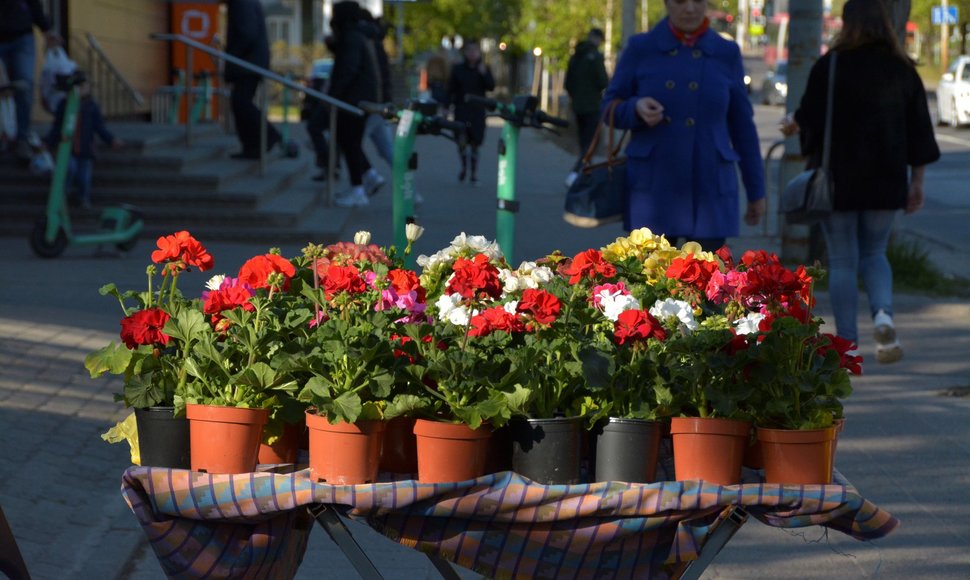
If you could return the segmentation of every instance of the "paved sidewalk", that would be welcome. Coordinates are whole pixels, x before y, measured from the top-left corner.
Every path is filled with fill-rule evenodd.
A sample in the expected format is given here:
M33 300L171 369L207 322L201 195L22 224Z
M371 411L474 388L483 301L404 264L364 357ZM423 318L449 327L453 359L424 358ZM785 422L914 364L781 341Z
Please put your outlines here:
M113 281L122 289L145 287L144 272L153 243L144 240L128 257L93 257L91 250L72 250L57 260L34 259L25 240L0 239L0 251L7 261L0 277L0 417L5 443L0 449L0 499L34 578L159 578L163 575L119 493L121 472L130 464L126 447L102 443L100 433L127 413L111 399L121 382L89 379L81 363L88 352L117 337L120 311L113 299L97 295L100 285ZM970 476L970 399L939 396L943 390L970 384L970 301L899 295L897 324L907 357L892 367L868 363L847 405L848 422L839 446L839 468L868 499L902 519L902 527L884 540L864 545L834 532L818 542L819 528L785 532L750 521L707 572L711 578L967 578L970 571L970 502L965 498ZM418 242L416 253L431 253L447 244L459 231L493 237L497 129L491 127L484 147L480 189L456 182L458 161L453 145L441 139L420 137L417 185L427 201L416 213L427 234ZM562 179L573 158L534 133L523 130L519 164L519 195L521 203L515 259L535 258L555 249L570 253L605 244L623 233L618 224L594 230L578 230L561 221ZM389 578L435 577L424 557L357 528ZM372 230L376 243L390 242L390 186L386 187L367 207L353 211L344 223L333 223L348 240L359 229ZM299 577L354 578L353 570L324 534L316 530ZM273 245L272 240L254 240L252 244L206 244L216 258L216 271L234 270L247 258ZM731 243L736 251L757 247L778 251L771 240L750 229ZM873 361L873 346L866 333L870 323L861 319L862 354ZM191 274L180 283L181 287L201 286L208 274ZM941 210L926 228L939 228L947 213ZM827 315L827 297L820 296L820 314ZM300 247L286 246L283 254L294 255Z

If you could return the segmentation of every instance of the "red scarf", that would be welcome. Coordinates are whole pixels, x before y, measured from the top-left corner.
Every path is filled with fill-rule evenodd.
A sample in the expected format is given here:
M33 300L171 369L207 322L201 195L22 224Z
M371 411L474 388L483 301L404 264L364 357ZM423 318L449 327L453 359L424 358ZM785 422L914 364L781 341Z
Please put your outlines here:
M709 20L706 16L701 25L693 33L688 33L681 31L673 26L672 22L667 21L671 31L680 42L686 46L693 47L697 41L709 28Z

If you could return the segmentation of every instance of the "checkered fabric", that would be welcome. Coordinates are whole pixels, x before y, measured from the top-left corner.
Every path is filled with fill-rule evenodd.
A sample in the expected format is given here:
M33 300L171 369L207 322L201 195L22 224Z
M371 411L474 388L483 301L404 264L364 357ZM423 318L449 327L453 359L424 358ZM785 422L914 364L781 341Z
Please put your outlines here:
M122 490L126 500L140 522L166 574L178 578L217 577L292 578L303 556L312 519L299 507L317 503L350 506L350 513L395 541L496 578L665 578L676 565L695 559L714 520L730 506L741 506L766 525L789 528L822 525L861 540L880 538L896 528L899 520L865 499L836 472L837 484L792 486L756 483L722 486L693 481L668 481L651 484L601 483L581 485L538 485L510 471L458 483L425 485L412 480L353 486L335 486L313 482L307 470L286 474L264 472L234 475L213 475L185 470L133 467L124 472Z

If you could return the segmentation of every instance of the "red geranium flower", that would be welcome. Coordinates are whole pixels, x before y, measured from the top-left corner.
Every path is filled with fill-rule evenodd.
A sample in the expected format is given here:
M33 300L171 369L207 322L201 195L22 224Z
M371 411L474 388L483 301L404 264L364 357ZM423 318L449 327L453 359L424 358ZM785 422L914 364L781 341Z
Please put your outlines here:
M346 292L352 294L359 294L366 291L367 286L358 269L353 266L342 266L332 265L328 268L326 277L323 279L322 284L325 291L326 298L330 300L337 294L341 292Z
M608 279L613 278L616 274L615 266L605 261L600 251L593 249L589 249L576 255L569 264L561 268L561 272L570 277L569 284L577 284L583 277L595 280L598 276Z
M222 288L209 292L204 302L203 311L206 314L217 314L224 311L240 307L247 311L253 311L255 308L249 299L255 294L252 290L244 285L235 286Z
M164 263L169 262L174 263L170 268L174 270L181 270L191 266L198 267L202 272L211 269L214 265L214 259L201 244L188 232L183 230L171 235L158 238L157 242L158 250L153 251L152 260L156 263Z
M846 368L851 374L858 375L862 374L862 367L863 357L849 353L857 348L856 344L844 338L827 333L822 336L828 339L827 343L823 341L817 351L820 356L824 356L828 351L833 350L839 354L840 360L840 368Z
M272 253L253 257L243 264L239 271L239 280L256 289L268 287L268 276L273 273L281 273L284 277L283 291L288 290L290 279L295 275L296 271L292 263L281 256Z
M426 290L421 286L418 275L411 270L395 269L388 272L387 277L392 289L399 295L404 295L411 291L415 291L417 296L417 302L426 302Z
M699 290L704 290L714 272L719 270L718 264L714 262L703 260L698 260L692 253L687 256L675 258L668 267L666 271L666 277L673 279L678 280L686 284Z
M134 350L140 345L157 345L166 346L171 338L161 330L170 318L166 312L158 308L148 308L121 319L121 331L120 335L122 340L128 348Z
M648 312L642 310L632 309L621 313L614 325L614 337L618 344L623 345L626 341L644 340L650 338L661 340L666 340L666 333L658 320Z
M535 322L544 325L550 324L556 320L561 310L561 302L556 296L544 290L530 289L526 289L523 293L522 297L517 306L517 312L529 314Z
M448 283L446 290L447 294L458 294L467 299L481 298L485 297L495 299L500 298L502 291L502 284L496 267L489 263L488 257L483 254L478 254L471 260L464 258L457 258L453 266L454 275Z
M526 329L524 323L514 314L507 311L501 306L496 306L487 309L471 318L470 323L471 328L468 332L468 336L486 336L495 331L503 331L510 334L516 332L524 332Z

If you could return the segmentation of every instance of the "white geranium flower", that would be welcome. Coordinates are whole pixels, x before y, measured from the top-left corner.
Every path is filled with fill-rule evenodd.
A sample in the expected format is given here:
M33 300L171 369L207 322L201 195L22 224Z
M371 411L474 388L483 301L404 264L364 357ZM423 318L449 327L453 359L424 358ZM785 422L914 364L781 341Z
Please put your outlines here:
M451 324L459 326L468 326L474 313L466 306L462 305L453 309L449 314L447 318Z
M517 273L507 269L499 269L498 276L503 285L503 294L511 294L523 289L522 282Z
M212 276L206 283L206 288L211 291L215 291L218 290L226 277L224 274Z
M406 236L406 240L412 243L417 240L422 236L424 232L424 228L415 223L408 223L405 228Z
M368 245L370 242L372 237L370 231L362 230L355 233L354 238L354 243L360 245Z
M761 322L765 317L765 315L758 313L748 313L747 315L734 322L737 334L745 334L745 335L757 333Z
M510 314L515 315L517 307L518 301L511 301L503 305L503 309Z
M676 317L684 327L691 331L695 330L699 327L690 304L684 301L668 298L657 302L649 309L649 313L662 322L672 317Z
M639 301L631 295L624 295L618 292L613 294L605 290L600 292L600 306L605 317L613 322L616 322L620 314L628 310L640 309Z
M440 318L447 320L451 323L456 325L465 326L469 324L472 315L467 306L461 304L462 297L458 294L443 295L438 298L435 304L438 310Z

